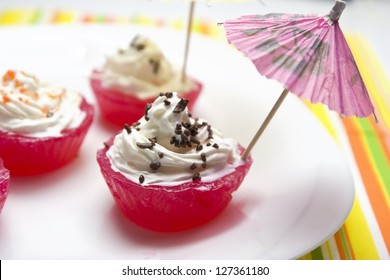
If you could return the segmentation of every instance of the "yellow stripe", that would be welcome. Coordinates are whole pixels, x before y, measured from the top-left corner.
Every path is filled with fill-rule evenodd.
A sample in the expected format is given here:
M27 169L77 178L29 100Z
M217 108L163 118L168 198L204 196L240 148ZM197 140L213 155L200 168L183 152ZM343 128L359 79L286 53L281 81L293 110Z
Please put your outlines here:
M345 223L345 228L348 234L348 239L350 242L351 248L353 251L355 258L359 260L364 260L379 259L379 255L376 249L374 241L369 228L366 221L361 205L357 196L355 196L355 200L349 216L348 217Z
M63 10L58 10L54 15L53 22L55 23L62 24L67 23L71 23L75 21L75 13L71 11Z
M173 28L174 29L182 29L184 28L184 24L183 24L182 20L174 20L169 23L169 27Z
M200 21L194 21L192 27L192 32L201 33L202 33L202 26Z
M154 25L154 21L151 17L145 16L137 16L133 18L133 23L147 26L152 26Z
M322 254L323 258L322 259L326 260L330 260L331 258L329 254L328 246L327 245L327 241L323 243L320 247Z
M381 68L377 57L368 47L368 42L357 36L351 35L346 37L356 62L359 66L359 70L365 83L376 110L381 116L380 122L384 122L387 128L390 129L390 114L388 108L390 108L390 94L385 94L390 92L390 86L382 68Z
M36 10L32 9L9 9L0 13L0 24L8 25L17 24L27 24L31 22L35 16Z
M331 248L330 243L328 240L325 244L327 252L327 256L328 255L330 260L333 260L334 259Z
M122 24L128 24L129 22L129 18L121 16L117 16L119 17L115 17L115 23Z
M340 253L337 246L335 235L333 235L328 241L330 255L332 260L340 260Z
M210 30L211 28L211 32L210 33L212 37L217 38L222 40L227 41L224 31L224 27L216 24L212 24Z
M309 253L299 258L301 260L312 260L313 259L311 253Z

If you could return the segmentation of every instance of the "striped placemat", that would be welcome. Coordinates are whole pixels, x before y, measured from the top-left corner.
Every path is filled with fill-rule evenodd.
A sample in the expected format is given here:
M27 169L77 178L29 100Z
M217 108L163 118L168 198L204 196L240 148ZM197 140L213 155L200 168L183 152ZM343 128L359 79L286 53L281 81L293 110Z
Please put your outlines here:
M360 119L356 118L340 118L336 113L328 111L324 106L305 103L318 118L335 140L346 155L353 173L356 185L356 193L353 207L346 221L336 234L323 244L301 258L302 259L357 259L361 260L382 259L389 259L390 245L390 112L390 83L381 66L379 60L366 39L359 35L348 35L347 39L368 89L380 123L376 123L373 118ZM111 24L134 24L169 27L179 29L184 28L186 24L179 19L163 20L140 15L136 16L122 17L111 15L81 14L74 11L65 10L43 11L39 9L23 9L17 8L0 11L0 25L8 25L23 24L27 25L38 24L88 24L92 23ZM202 20L194 21L193 31L212 37L225 39L224 33L213 22Z

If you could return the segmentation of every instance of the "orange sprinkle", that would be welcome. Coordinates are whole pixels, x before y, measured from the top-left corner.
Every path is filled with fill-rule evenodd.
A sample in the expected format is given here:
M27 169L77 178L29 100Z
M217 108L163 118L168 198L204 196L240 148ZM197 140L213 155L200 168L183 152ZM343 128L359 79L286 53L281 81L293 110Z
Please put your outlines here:
M20 93L25 93L26 92L26 88L24 87L22 87L19 89Z
M18 88L23 86L23 85L19 80L15 80L15 86Z
M10 99L7 95L3 95L2 97L3 101L3 103L6 103L10 101Z
M16 74L15 71L11 70L8 70L3 76L3 81L14 80Z
M45 116L48 114L48 110L46 108L42 108L41 111Z
M48 94L48 95L51 99L55 99L60 97L60 95Z

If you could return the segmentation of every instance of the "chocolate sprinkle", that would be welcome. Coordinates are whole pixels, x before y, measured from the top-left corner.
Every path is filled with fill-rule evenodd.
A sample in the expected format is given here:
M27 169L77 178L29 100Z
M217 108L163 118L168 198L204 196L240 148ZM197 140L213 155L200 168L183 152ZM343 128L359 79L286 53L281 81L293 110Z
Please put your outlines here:
M159 95L161 97L165 95L163 92L160 92Z
M159 158L163 158L164 154L162 152L158 152L158 154Z
M196 163L192 163L192 165L190 167L191 170L193 170L197 168L198 167Z
M55 114L51 111L49 111L46 116L47 117L49 118L53 116Z
M206 163L202 163L202 166L205 170L207 165Z
M196 151L200 151L204 148L203 147L200 143L198 146L197 144Z
M152 64L153 68L153 72L154 74L158 74L158 73L160 66L160 61L152 59L149 59L149 63Z
M164 100L164 104L167 106L168 106L172 103L170 101L166 100Z
M149 120L148 115L148 111L152 108L152 104L151 103L147 103L145 107L144 113L145 117L145 119L148 121Z
M198 145L200 144L200 141L194 137L192 137L190 138L192 143L194 143Z
M216 143L215 142L212 146L213 148L218 149L219 147L220 146Z
M199 172L198 172L194 174L192 180L195 181L202 179L201 178Z
M142 51L145 47L145 45L141 43L137 43L138 40L140 36L138 35L136 35L132 41L131 40L130 47L134 48L139 51Z
M185 129L184 132L184 133L186 136L190 136L191 135L191 131L189 129Z
M154 147L155 143L157 143L157 137L155 137L147 139L153 144Z
M211 127L211 125L208 125L207 128L208 135L208 139L213 139L213 135L212 137L213 133Z
M152 170L156 170L160 168L161 167L161 163L158 161L154 161L149 165Z
M207 147L211 146L211 143L207 143L206 146L209 146Z
M154 145L154 144L150 142L151 143L143 143L137 142L136 144L139 148L144 149L152 149Z
M166 92L165 95L167 98L171 98L173 95L173 93L171 92Z
M173 113L179 113L183 111L184 111L187 106L189 102L189 100L185 99L181 99L176 106L173 111Z
M138 127L137 128L136 126L136 130L139 131L142 129Z
M201 157L202 161L206 162L206 154L205 153L201 153Z
M178 124L177 122L175 130L175 134L180 135L182 132L182 126L179 122Z
M143 183L145 179L143 175L140 175L139 178L139 182L142 184Z
M127 123L126 125L125 123L124 128L127 132L129 135L132 131L131 128Z

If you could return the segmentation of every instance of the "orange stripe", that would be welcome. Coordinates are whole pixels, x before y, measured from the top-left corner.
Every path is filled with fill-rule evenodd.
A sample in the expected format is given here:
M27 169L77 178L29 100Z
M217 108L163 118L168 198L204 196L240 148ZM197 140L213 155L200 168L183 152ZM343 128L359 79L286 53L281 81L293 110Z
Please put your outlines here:
M89 14L87 14L81 18L81 21L85 23L89 23L93 22L93 17Z
M349 139L362 179L373 210L376 217L388 251L390 251L390 224L389 209L381 191L380 183L373 170L373 167L367 159L369 157L366 146L363 141L362 136L358 134L359 128L353 119L343 119L343 123L349 133L348 134Z
M344 251L342 241L340 235L340 233L338 232L334 235L336 243L340 257L341 260L345 260L347 259Z
M165 20L161 19L157 19L155 23L156 26L161 27L165 27L167 25Z
M351 258L352 260L356 260L356 256L354 250L354 249L351 245L351 241L348 230L344 230L345 236L347 240L347 244L350 250Z

